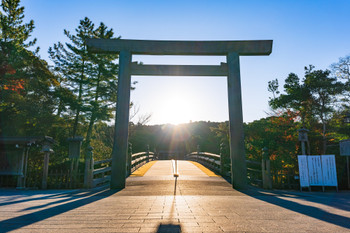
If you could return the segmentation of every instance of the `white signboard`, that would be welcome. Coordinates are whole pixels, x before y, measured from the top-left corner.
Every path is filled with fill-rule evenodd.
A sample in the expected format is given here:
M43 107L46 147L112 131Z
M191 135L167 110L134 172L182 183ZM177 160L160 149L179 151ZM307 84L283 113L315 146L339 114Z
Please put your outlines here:
M337 186L337 176L336 169L335 156L333 155L323 155L321 156L322 164L323 182L323 185L326 186Z
M307 162L307 156L305 155L298 155L299 174L300 184L301 187L308 187L310 186L309 183L308 169Z
M300 187L319 186L337 186L337 175L336 170L335 155L308 155L310 156L302 155L298 155L299 174L300 180Z
M320 156L310 156L312 155L308 156L308 162L309 178L310 186L314 185L315 186L322 186L323 184L322 168L321 164L321 160Z

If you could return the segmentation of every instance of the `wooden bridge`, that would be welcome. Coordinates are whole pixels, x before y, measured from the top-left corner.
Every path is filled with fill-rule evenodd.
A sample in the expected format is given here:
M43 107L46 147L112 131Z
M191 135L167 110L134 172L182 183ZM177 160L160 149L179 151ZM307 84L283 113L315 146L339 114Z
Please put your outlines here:
M196 162L188 161L155 160L144 164L134 171L126 180L126 188L119 190L104 188L77 190L0 190L0 220L1 232L192 232L321 232L350 232L350 193L309 193L278 191L270 191L252 188L242 191L233 190L231 184L211 170ZM217 160L208 158L206 160L214 165Z
M230 164L225 164L221 158L221 155L205 152L196 151L198 152L193 152L184 156L179 156L186 160L190 161L202 170L212 174L218 174L214 176L223 176L229 180L231 176L230 171ZM85 169L86 169L85 176L85 187L90 188L94 188L103 185L110 185L112 166L111 168L112 159L107 159L100 161L93 161L92 156L90 160L85 160L86 164ZM146 172L154 162L151 163L146 166L142 167L141 172L137 169L151 161L157 160L159 156L153 152L147 151L133 154L128 156L127 161L127 168L126 177L130 175L133 176L140 176L136 174L142 174ZM262 169L262 165L266 162L263 160L262 162L252 161L245 161L248 165L247 170L247 179L251 185L252 184L263 187L271 187L271 179L263 179L264 175L264 169ZM184 164L184 160L178 163ZM251 168L251 165L258 168ZM270 185L264 184L262 183L270 183Z

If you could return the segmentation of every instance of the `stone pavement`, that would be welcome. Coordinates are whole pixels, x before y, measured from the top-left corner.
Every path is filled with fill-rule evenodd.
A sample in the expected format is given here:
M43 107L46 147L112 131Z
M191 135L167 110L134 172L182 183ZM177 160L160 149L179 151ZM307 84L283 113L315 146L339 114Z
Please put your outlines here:
M96 190L75 190L21 191L0 189L0 232L171 232L319 232L350 232L350 192L303 192L271 191L251 188L244 191L233 190L230 184L220 177L210 177L196 166L189 162L179 161L179 171L180 175L176 183L172 175L170 161L157 161L143 177L128 177L126 189L118 191L104 189Z

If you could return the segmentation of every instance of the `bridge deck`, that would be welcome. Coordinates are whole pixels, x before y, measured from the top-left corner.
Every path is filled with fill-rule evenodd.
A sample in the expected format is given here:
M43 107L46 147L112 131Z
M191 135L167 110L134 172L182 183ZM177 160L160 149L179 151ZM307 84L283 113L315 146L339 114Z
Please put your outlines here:
M220 177L209 176L196 166L189 162L179 161L179 170L180 176L177 180L175 193L175 181L171 174L171 161L158 161L142 176L136 176L127 178L127 187L120 191L101 190L45 191L34 190L30 191L0 190L0 232L12 231L17 232L212 232L350 232L350 192L305 193L278 191L266 191L252 188L243 192L232 189L230 184Z

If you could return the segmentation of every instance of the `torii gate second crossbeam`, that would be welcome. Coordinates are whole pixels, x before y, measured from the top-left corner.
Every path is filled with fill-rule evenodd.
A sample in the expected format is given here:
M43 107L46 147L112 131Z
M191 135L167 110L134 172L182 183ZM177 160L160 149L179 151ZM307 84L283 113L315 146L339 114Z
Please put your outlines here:
M227 76L228 85L228 92L230 143L230 149L232 184L233 188L244 189L247 185L247 178L243 126L240 72L239 56L264 55L269 55L272 51L272 40L236 41L163 41L141 40L107 39L87 39L88 48L91 52L102 53L119 53L119 70L117 96L117 101L114 142L112 154L112 162L111 189L120 189L125 188L125 180L128 143L129 110L130 98L131 75L163 75L192 76ZM227 64L223 62L220 66L158 65L140 65L132 62L132 54L145 55L206 55L227 56Z

